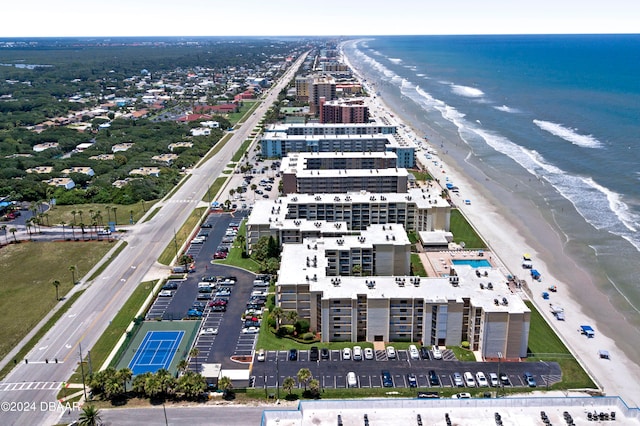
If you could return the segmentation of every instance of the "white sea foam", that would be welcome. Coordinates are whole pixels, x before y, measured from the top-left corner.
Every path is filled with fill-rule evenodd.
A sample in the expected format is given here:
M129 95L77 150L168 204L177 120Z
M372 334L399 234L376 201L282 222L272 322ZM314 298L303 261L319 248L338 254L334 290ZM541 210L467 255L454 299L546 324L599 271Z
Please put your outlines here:
M504 105L500 106L494 106L494 109L504 112L511 113L520 113L520 111L518 109L514 108Z
M569 128L556 123L540 120L533 120L534 123L540 128L554 135L581 147L588 148L602 148L602 143L591 135L584 135L577 133L576 129Z
M417 73L416 76L420 77L424 77L427 75L423 73Z
M402 63L402 59L396 58L388 58L389 61L395 64L399 64Z
M466 97L477 98L484 96L484 92L476 88L460 85L452 84L451 86L453 93L457 94L457 95Z

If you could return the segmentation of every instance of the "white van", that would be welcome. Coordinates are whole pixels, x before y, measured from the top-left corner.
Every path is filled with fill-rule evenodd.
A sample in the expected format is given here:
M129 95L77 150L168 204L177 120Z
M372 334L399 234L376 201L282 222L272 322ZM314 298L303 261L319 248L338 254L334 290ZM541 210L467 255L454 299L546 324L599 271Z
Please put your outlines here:
M418 350L416 346L412 344L413 345L409 345L408 349L409 353L411 359L417 360L420 359L420 355Z
M434 345L433 344L432 349L433 358L437 360L442 359L442 353L438 347L439 346Z
M347 377L347 383L348 387L356 387L357 385L357 380L356 376L354 372L348 372Z
M470 372L465 372L463 376L465 383L467 387L475 387L476 385L476 383L473 374Z
M359 346L354 346L353 351L353 360L357 361L361 361L363 358L363 352L361 347Z

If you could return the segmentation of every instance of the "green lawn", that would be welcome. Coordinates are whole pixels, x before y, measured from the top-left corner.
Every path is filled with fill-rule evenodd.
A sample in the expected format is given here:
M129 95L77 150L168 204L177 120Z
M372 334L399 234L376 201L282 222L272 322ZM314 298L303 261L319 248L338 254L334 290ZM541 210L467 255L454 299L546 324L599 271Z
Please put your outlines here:
M241 161L250 145L252 141L251 139L245 139L239 148L234 154L232 158L232 161L237 162Z
M418 254L416 253L411 253L411 257L410 259L411 265L411 269L413 276L427 277L427 275L426 271Z
M210 203L215 200L215 198L222 187L228 178L226 177L218 177L209 188L207 192L204 196L203 201Z
M0 284L0 310L3 314L0 320L0 357L4 357L56 304L56 289L52 283L56 280L60 282L58 289L59 296L63 297L73 286L70 266L76 266L75 280L79 280L83 276L113 247L113 243L102 241L88 241L86 242L27 242L5 246L0 251L0 269L5 277Z
M486 248L486 244L471 226L458 209L451 209L450 229L454 237L454 242L458 243L463 242L465 243L465 249L482 249Z
M250 101L244 100L238 113L231 113L226 116L233 125L237 124L246 114L248 114L258 106L259 102L255 100Z
M246 236L246 223L244 220L240 225L237 236L235 239L226 259L213 261L216 263L235 266L248 270L255 273L259 273L261 270L261 265L253 259L242 257L242 247L240 241Z
M562 381L551 386L550 389L596 388L596 386L584 370L578 363L568 349L556 334L531 302L526 302L531 311L531 321L529 337L528 354L527 361L532 362L558 362L562 370Z

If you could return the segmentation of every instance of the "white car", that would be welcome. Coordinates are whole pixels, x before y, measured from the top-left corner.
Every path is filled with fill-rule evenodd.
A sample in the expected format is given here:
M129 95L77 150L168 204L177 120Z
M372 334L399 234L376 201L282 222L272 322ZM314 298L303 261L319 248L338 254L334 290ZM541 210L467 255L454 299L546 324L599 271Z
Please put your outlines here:
M364 349L364 358L367 360L373 360L374 358L374 353L372 348L370 348L368 347Z
M486 377L483 372L477 372L476 375L476 380L478 387L487 387L490 385L489 384Z
M464 387L464 382L462 376L459 372L455 372L453 375L453 382L456 387Z
M357 385L357 380L356 376L354 372L348 372L347 377L347 383L348 387L356 387Z
M173 296L173 291L169 290L163 290L159 292L159 297L169 297Z
M416 346L414 345L410 345L408 349L411 360L412 359L416 360L420 359L420 355L418 350Z
M437 360L442 359L442 353L438 347L439 346L434 345L433 344L432 349L433 358Z
M473 374L470 372L465 372L463 378L464 376L464 380L467 387L476 387L476 383Z
M265 360L265 351L264 349L260 349L257 354L257 361L260 362L264 362Z
M498 387L499 385L499 381L498 376L497 374L492 372L493 373L489 373L489 381L491 386L494 387Z
M354 346L353 351L353 359L356 361L360 361L363 359L363 355L362 348L359 346Z
M471 394L469 393L463 392L465 393L461 393L455 394L451 397L454 399L469 399L471 398Z
M242 329L242 333L245 334L255 334L259 332L259 327L255 327L251 326L253 327L247 327Z
M395 359L397 355L394 347L392 346L388 346L386 349L387 357L390 359Z
M350 360L352 352L351 353L351 348L345 347L342 352L343 358L343 360Z
M218 333L218 328L214 328L208 327L210 328L205 328L201 330L201 334L204 335L217 335Z

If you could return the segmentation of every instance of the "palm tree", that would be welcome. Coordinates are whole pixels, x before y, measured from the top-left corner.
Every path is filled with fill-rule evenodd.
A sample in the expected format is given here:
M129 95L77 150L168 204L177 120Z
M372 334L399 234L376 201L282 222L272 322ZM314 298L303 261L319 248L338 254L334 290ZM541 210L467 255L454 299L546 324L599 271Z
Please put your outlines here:
M297 321L298 315L297 311L293 310L292 311L288 311L286 314L287 320L293 324Z
M162 384L160 379L154 374L150 374L145 380L144 391L147 396L151 398L158 396L162 391Z
M295 386L295 380L294 378L289 376L290 377L286 377L283 381L282 388L288 391L289 395L291 395L292 391Z
M169 372L169 371L163 368L158 370L155 375L161 383L162 389L162 393L166 394L170 394L174 392L175 387L176 383L175 379Z
M135 376L132 383L132 391L138 395L143 396L141 395L145 395L145 391L146 383L147 379L153 374L149 372L145 372L147 373L140 374Z
M26 224L29 236L29 239L31 242L32 238L32 231L31 229L33 225L32 223L32 219L28 219L30 220L27 220Z
M181 359L177 365L177 369L179 373L185 374L188 368L188 361L185 359Z
M66 240L65 231L66 222L64 221L61 222L61 223L63 234L63 241Z
M72 284L76 285L75 271L76 273L77 267L73 265L68 268L72 275Z
M189 357L192 358L194 358L196 363L196 372L199 372L197 356L198 356L200 352L198 348L197 347L193 347L190 351L189 353Z
M128 381L130 381L133 375L133 373L131 369L126 367L117 371L117 375L120 381L121 379L123 386L124 393L125 392L126 394L127 389L126 385Z
M18 230L14 227L15 228L11 228L10 227L9 232L12 233L14 240L15 243L17 243L17 240L15 234L17 231Z
M188 371L178 379L178 389L183 393L186 398L195 398L203 392L204 392L207 386L205 378L201 375L192 371Z
M313 379L309 381L309 389L312 393L317 395L320 388L320 383L318 379Z
M230 392L233 387L232 381L228 376L224 376L219 379L218 384L218 388L223 390L224 394L224 396L227 396Z
M70 212L73 216L73 222L75 225L76 221L76 217L77 211L75 210L73 210Z
M281 307L277 306L273 308L271 312L271 316L276 320L276 331L280 330L279 329L281 319L284 314L284 312Z
M305 392L306 392L307 386L308 381L312 378L312 374L310 370L307 368L302 368L298 371L297 376L298 382L303 384Z
M81 426L95 426L101 424L100 412L93 404L88 404L82 408L82 412L80 415L78 424Z
M51 283L54 285L56 292L56 299L57 301L60 300L59 297L59 291L60 281L56 280L55 280Z
M80 217L80 222L83 222L83 212L82 210L78 210L78 212L77 212Z

